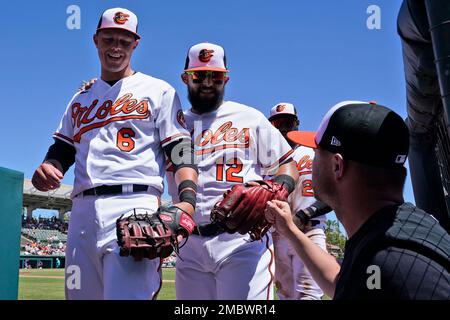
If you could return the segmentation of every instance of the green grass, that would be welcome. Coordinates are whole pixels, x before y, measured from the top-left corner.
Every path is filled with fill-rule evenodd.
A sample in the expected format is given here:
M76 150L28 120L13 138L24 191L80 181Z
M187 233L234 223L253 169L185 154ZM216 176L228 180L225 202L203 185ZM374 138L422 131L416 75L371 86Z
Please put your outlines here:
M19 300L64 300L64 269L46 269L38 270L35 269L31 270L20 270L19 287ZM163 282L162 288L158 295L158 300L176 300L175 289L175 285L174 281L175 277L175 268L163 268L163 280L169 280L169 282ZM324 295L323 300L329 300L330 298ZM278 300L276 293L275 296L275 300ZM32 277L25 277L27 276L34 276Z
M19 300L61 300L65 299L64 292L64 269L44 269L40 270L21 270L19 280ZM158 295L158 300L175 300L175 283L173 282L175 278L175 269L163 268L163 280L170 280L170 282L163 282L161 290Z
M163 268L163 280L168 280L175 281L175 268Z
M19 281L19 300L64 300L64 279L34 278L23 278L21 277Z

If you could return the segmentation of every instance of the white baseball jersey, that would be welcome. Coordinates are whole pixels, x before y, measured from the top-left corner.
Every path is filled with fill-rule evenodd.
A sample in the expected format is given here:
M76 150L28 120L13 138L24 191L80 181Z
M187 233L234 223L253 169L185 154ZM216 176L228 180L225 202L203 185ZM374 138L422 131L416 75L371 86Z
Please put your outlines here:
M294 214L301 209L307 208L315 202L315 201L312 183L312 164L314 156L314 149L303 146L296 146L293 151L292 157L296 164L299 175L294 191L288 196L288 202L290 205L292 214ZM313 219L318 220L324 223L326 219L326 215L323 215ZM268 179L272 177L268 176L265 178Z
M269 171L274 171L284 162L290 158L293 151L287 142L277 129L272 126L262 113L253 108L227 100L216 111L200 115L196 114L189 110L185 112L185 118L188 129L193 135L194 146L199 173L199 179L197 197L197 206L194 218L198 224L210 223L210 212L215 203L222 199L224 192L230 189L233 185L255 180L262 180L264 175ZM173 181L173 174L168 174L169 192L175 202L178 201L178 192ZM170 172L170 163L168 169Z
M134 184L142 184L151 186L160 192L163 192L164 162L163 146L182 136L190 136L188 131L183 127L183 115L178 97L174 89L166 82L138 72L133 75L122 79L111 86L99 78L89 90L77 93L70 102L58 128L53 136L74 146L76 150L75 173L75 179L72 197L87 189L101 185Z
M303 209L313 204L316 200L314 197L312 182L312 164L314 157L314 149L303 146L297 146L294 150L294 152L292 156L295 161L297 165L299 176L295 189L290 195L288 199L292 212L294 213L301 209ZM326 216L323 215L313 219L323 222L326 220Z

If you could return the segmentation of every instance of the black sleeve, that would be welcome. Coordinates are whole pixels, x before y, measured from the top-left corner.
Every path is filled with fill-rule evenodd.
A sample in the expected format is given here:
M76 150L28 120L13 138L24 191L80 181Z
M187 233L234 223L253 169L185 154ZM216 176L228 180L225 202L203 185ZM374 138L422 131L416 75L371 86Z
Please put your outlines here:
M66 173L70 166L75 163L75 156L76 152L75 147L59 139L54 139L55 143L49 147L49 148L44 160L54 159L61 163L63 169L63 173Z
M173 165L174 169L174 174L178 170L183 167L190 167L198 172L197 167L195 163L194 151L191 139L180 139L173 142L163 147L165 153L167 157Z
M450 300L450 273L441 265L427 257L419 253L406 249L393 247L389 247L376 253L370 264L380 268L381 282L381 292L384 297L394 297L395 299L420 300L429 300L433 299L444 300ZM378 292L372 292L376 295Z

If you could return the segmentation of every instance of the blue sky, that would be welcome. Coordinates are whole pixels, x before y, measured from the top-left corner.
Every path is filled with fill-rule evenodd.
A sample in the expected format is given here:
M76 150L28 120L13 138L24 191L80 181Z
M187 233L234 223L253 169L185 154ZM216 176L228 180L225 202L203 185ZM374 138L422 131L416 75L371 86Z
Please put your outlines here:
M396 32L396 20L401 0L354 0L336 1L328 0L308 1L300 0L256 1L252 0L204 1L73 1L39 1L4 2L3 7L4 16L0 21L3 43L0 58L3 75L0 79L2 90L2 111L3 121L0 131L1 137L6 138L0 152L0 166L24 172L26 178L30 178L52 142L51 135L58 125L67 103L81 82L99 75L100 67L92 40L99 17L103 10L118 6L130 9L138 15L142 40L133 57L133 65L135 69L167 81L177 89L185 109L189 106L186 96L186 88L179 78L189 46L204 41L221 44L225 48L231 77L226 89L226 98L255 107L267 115L271 107L281 101L294 103L299 111L302 130L315 130L322 117L331 106L342 100L374 100L395 110L405 118L406 114L405 90L400 40ZM69 5L78 5L81 11L81 29L69 30L65 24L70 15L66 11ZM381 11L381 29L368 30L366 23L369 16L366 9L371 5L377 5ZM406 200L414 202L411 186L408 178L405 195ZM62 183L73 184L73 170L70 170Z

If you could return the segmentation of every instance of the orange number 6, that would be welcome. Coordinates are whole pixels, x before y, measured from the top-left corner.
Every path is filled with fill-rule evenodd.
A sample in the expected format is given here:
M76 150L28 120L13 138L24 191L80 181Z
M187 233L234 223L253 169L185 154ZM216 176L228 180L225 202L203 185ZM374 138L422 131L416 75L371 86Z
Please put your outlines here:
M117 147L122 151L129 152L134 149L135 145L135 141L131 138L135 137L135 132L130 128L123 128L118 131L117 136Z

